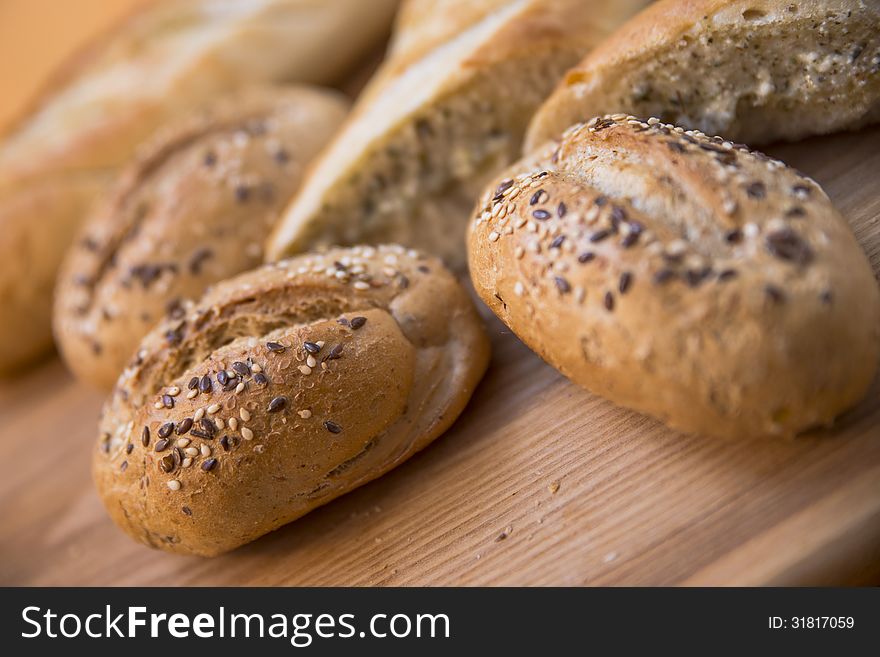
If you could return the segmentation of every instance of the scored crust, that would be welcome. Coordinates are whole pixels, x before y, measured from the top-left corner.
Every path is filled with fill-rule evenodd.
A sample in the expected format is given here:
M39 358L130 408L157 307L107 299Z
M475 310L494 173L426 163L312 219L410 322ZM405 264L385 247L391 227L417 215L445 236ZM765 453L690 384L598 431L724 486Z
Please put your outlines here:
M182 317L169 318L147 336L105 407L94 457L94 477L101 497L114 520L137 541L173 552L214 555L247 543L393 468L444 432L462 411L488 364L489 347L483 326L466 292L438 260L393 246L338 249L268 265L217 285L197 303L185 303Z
M649 413L682 430L721 436L793 435L812 426L827 424L862 397L875 374L880 346L880 295L868 261L846 223L816 183L779 162L727 141L651 120L616 114L572 127L558 143L550 143L509 170L485 193L469 232L470 272L478 294L517 335L573 381L622 405Z
M297 188L309 161L331 136L346 115L347 103L338 93L302 86L282 88L254 88L217 101L209 110L189 115L162 130L123 172L107 199L84 225L64 260L56 289L54 323L56 339L68 364L81 380L106 388L112 387L143 335L168 311L185 299L198 298L209 284L253 268L262 261L262 244L283 206Z

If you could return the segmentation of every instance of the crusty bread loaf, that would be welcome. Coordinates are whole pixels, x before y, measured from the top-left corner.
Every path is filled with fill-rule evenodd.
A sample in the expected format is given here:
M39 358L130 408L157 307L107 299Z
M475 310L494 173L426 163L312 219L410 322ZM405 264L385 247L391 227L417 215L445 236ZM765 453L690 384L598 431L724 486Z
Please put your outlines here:
M468 235L471 277L479 295L520 338L573 381L618 403L653 415L684 431L729 437L789 435L827 423L862 398L875 373L880 352L880 294L868 261L846 223L817 184L779 162L722 139L617 114L572 127L558 144L552 142L512 168L485 193Z
M637 15L571 70L535 116L528 133L527 151L560 134L572 124L596 116L618 112L656 118L751 145L857 128L880 120L880 1L868 0L661 0Z
M528 120L563 72L648 0L623 0L613 3L583 0L415 0L404 4L389 57L361 98L347 123L321 157L274 232L266 252L272 259L326 244L393 241L429 250L457 266L465 263L464 236L468 213L484 182L518 156Z
M338 249L273 264L221 283L197 303L186 303L180 316L170 317L145 338L131 367L125 371L104 410L92 471L101 497L114 520L135 539L151 546L179 553L215 555L249 542L395 467L444 432L460 414L487 366L489 345L480 320L467 293L439 261L399 247Z
M262 261L262 245L280 211L298 187L307 164L332 135L346 115L347 102L340 94L310 87L254 88L217 101L210 109L186 117L163 130L122 173L108 197L85 223L63 264L56 289L54 325L57 342L69 366L79 378L105 388L112 387L143 336L170 309L177 308L182 299L199 298L208 285L253 268Z
M83 213L75 211L97 187L97 182L129 159L137 145L167 121L224 93L245 85L288 81L331 82L359 63L363 53L378 44L390 26L397 0L152 0L65 68L10 128L0 142L0 295L3 314L41 321L21 334L6 322L0 330L0 343L17 345L12 359L0 358L0 373L48 348L51 295L14 292L25 272L36 281L33 287L46 291L57 276L58 258ZM18 247L22 241L41 244L45 252L31 261ZM28 214L26 209L40 207L40 214ZM60 195L67 190L72 194L67 201Z

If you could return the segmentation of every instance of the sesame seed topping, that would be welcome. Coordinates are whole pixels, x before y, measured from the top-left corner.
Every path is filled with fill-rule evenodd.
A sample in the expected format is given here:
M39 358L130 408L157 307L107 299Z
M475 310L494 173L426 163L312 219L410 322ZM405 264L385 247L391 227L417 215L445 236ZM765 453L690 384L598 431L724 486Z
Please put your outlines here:
M491 242L496 242L500 238L500 234L494 231L491 231L488 236L488 240Z
M204 408L200 408L195 411L193 418L194 422L198 422L203 418L205 413Z
M312 372L312 368L307 365L302 365L298 367L299 371L304 375L310 375Z
M196 376L191 378L188 384L188 389L193 390L198 388L199 382L199 377Z
M357 290L361 291L365 291L370 289L369 283L362 281L357 281L353 283L353 287Z
M235 390L235 394L239 394L244 391L246 386L244 382L240 382L236 385Z
M257 384L263 386L267 385L269 381L265 374L259 373L254 376L253 381ZM242 385L244 384L239 384Z
M246 409L242 407L242 408L239 409L239 414L242 420L246 422L250 420L251 418L251 413Z
M536 205L544 200L549 200L549 195L542 189L540 189L534 193L530 200L530 205L532 206Z
M232 368L234 372L243 377L251 375L251 369L246 363L239 361L233 362Z
M559 235L552 241L549 247L551 249L557 248L561 247L567 237L564 235Z
M164 407L168 409L172 409L175 403L173 397L166 394L162 396L162 403Z
M216 426L212 420L208 418L202 418L199 422L202 431L210 437L213 437L217 430Z
M610 312L614 310L615 302L613 294L610 292L606 292L604 299L604 307Z
M321 348L317 343L306 341L303 345L304 350L310 354L316 354L320 352Z
M166 391L168 395L172 396L172 397L176 396L180 394L181 390L180 388L176 386L172 386Z
M217 463L217 459L213 458L209 458L202 462L201 469L206 472L210 471L216 467Z
M570 284L566 279L562 277L556 276L554 278L556 286L560 292L560 293L565 294L570 292L571 288Z
M298 411L298 415L303 419L307 419L311 418L312 414L311 410L306 409Z
M167 481L167 487L172 491L178 491L181 489L181 485L180 481L174 479Z
M287 403L287 397L280 396L272 399L269 404L267 410L270 413L276 413L282 411L286 407Z
M186 455L187 459L191 459L199 455L199 449L192 447L187 447L184 451L185 456Z
M595 253L591 252L585 252L578 255L578 260L581 264L585 264L590 262L595 259Z
M241 430L242 437L246 440L250 441L254 438L254 434L252 430L247 427L242 427Z
M339 425L332 421L327 420L323 422L324 427L331 433L338 434L342 432L342 428Z
M566 215L567 211L567 207L565 203L561 201L557 207L557 217L562 218Z
M285 351L286 347L280 343L271 341L266 343L266 347L270 352L275 353L282 353Z
M809 264L813 257L812 251L807 243L794 231L789 228L783 228L767 235L766 240L766 246L769 252L777 258L800 265L804 265Z
M206 408L206 412L209 414L214 414L218 412L221 408L220 404L215 403L213 404L212 404Z
M532 211L532 215L536 220L542 221L550 219L551 215L547 210L541 209Z
M189 390L186 396L188 400L194 399L199 394L199 390L197 389L193 389L195 390Z
M359 316L351 319L350 321L350 325L353 330L357 330L361 328L366 324L367 320L365 317Z
M221 370L221 371L217 373L217 379L218 383L222 386L226 386L229 381L229 376L225 370Z
M630 288L632 283L633 277L631 272L623 272L620 277L618 287L618 289L621 295L625 294Z
M148 426L144 426L142 432L141 441L143 446L145 447L149 446L150 442L150 431Z

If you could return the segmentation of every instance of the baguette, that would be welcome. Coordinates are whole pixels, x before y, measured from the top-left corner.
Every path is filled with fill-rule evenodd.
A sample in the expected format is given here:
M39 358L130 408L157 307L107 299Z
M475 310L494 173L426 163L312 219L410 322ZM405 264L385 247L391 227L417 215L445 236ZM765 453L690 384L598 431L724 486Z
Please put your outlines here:
M177 309L182 299L199 298L208 285L256 267L262 260L262 244L283 206L298 186L306 166L346 116L347 103L340 94L310 87L293 87L284 89L254 88L219 101L209 111L186 117L163 130L124 171L98 210L87 220L61 268L55 298L54 326L56 341L69 367L80 379L106 389L112 387L143 336L170 308Z
M528 345L571 380L619 404L654 416L679 430L723 437L790 436L818 425L826 425L864 396L876 371L880 347L880 292L866 257L846 223L817 184L779 162L726 141L651 120L616 115L573 126L558 144L552 142L510 169L486 191L468 235L471 276L479 296Z
M656 117L668 122L750 144L761 144L862 127L880 120L880 3L876 0L804 0L797 2L774 0L661 0L636 16L570 71L533 119L526 142L528 151L559 135L572 124L595 116L617 112Z
M464 235L469 211L484 182L517 157L528 120L562 73L603 37L644 4L647 0L624 0L612 3L584 0L416 0L404 4L388 59L358 102L348 122L316 164L271 237L267 249L270 260L328 244L394 241L433 252L458 268L465 263Z
M7 322L0 331L0 343L17 345L11 358L0 358L0 372L6 372L46 351L50 345L50 290L57 276L60 257L83 214L87 199L100 193L100 185L132 156L137 145L168 121L223 94L253 84L292 81L331 83L360 62L365 51L377 45L390 25L398 0L155 0L147 4L61 71L0 141L0 294L4 315L28 317L32 330L15 334ZM23 268L28 271L39 296L16 292ZM18 246L23 242L43 245L45 254L28 261ZM37 207L44 211L35 215L26 210ZM72 195L66 200L60 195L67 190Z
M134 540L172 552L210 556L231 550L289 522L395 467L443 433L459 415L488 365L489 344L481 322L467 293L439 261L396 246L339 249L269 265L219 284L197 303L185 302L183 317L167 319L144 339L135 362L122 375L102 417L92 470L98 491L111 516Z

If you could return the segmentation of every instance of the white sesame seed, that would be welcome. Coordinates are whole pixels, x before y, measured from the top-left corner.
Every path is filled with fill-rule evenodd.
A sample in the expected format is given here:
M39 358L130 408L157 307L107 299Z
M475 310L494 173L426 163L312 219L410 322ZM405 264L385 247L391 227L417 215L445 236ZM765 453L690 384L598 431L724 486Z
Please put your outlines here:
M172 386L166 390L166 394L167 394L171 396L176 396L180 394L181 390L180 388L176 386Z
M177 442L177 446L181 448L186 448L191 442L192 441L188 438L180 438Z
M251 440L254 438L254 434L252 430L247 427L242 427L241 430L242 437L246 440Z
M251 369L253 373L260 373L263 371L261 365L255 363L251 365Z
M167 481L167 486L170 490L175 491L177 491L181 489L181 484L178 480L174 479Z
M212 452L211 448L207 445L203 443L200 447L200 452L202 456L206 457L210 456Z
M184 454L189 457L194 457L198 456L200 450L194 447L188 447L184 450Z
M327 371L329 369L326 361L322 361L321 364L321 368L323 371Z
M514 289L515 294L520 297L524 295L525 289L523 284L519 281L518 280L515 284Z
M516 259L520 259L524 256L525 252L525 251L521 246L517 246L514 251L514 255Z
M239 394L244 391L245 387L245 386L244 382L239 382L236 387L235 390L235 394Z
M195 422L197 422L201 420L204 416L205 412L203 408L200 408L195 411L193 418Z
M325 345L326 344L325 341L318 341L315 343L319 348L323 348Z
M157 411L165 407L164 406L163 402L159 401L158 401L154 403L154 407Z
M234 417L233 417L228 420L229 427L232 431L236 431L238 428L238 419Z
M246 409L242 407L239 411L240 416L242 420L246 422L250 420L251 418L251 413Z
M191 466L194 460L190 457L185 457L182 462L182 466L186 468Z
M206 412L209 414L214 414L218 412L221 408L220 404L214 403L207 407Z
M186 398L190 400L194 398L199 394L199 390L197 389L192 389L187 393Z
M302 419L308 419L312 416L312 412L309 409L306 409L299 411L298 414Z
M491 242L496 242L500 237L499 233L498 233L494 231L490 232L488 236L488 240Z
M308 366L306 365L302 365L297 369L304 375L308 375L312 373L312 369Z
M353 286L356 290L363 291L370 289L370 287L369 283L362 281L356 281L353 285Z
M215 422L216 425L218 430L223 430L225 427L224 421L222 418L218 418Z
M306 362L307 366L313 368L316 366L317 362L315 358L311 355L310 354L307 358Z

